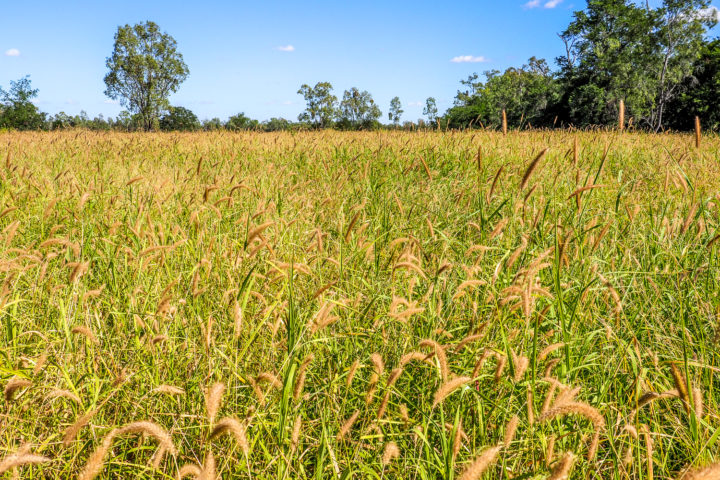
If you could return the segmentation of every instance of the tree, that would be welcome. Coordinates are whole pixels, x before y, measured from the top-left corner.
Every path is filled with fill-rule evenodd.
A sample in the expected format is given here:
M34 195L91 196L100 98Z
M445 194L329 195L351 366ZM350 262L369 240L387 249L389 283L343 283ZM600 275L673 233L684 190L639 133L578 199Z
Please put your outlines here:
M623 99L629 116L634 116L644 126L657 130L663 128L663 111L676 93L679 85L692 72L692 65L699 52L705 31L713 22L711 16L700 13L709 6L709 0L664 0L658 8L650 8L648 4L639 5L631 0L590 0L585 10L574 13L573 21L561 35L566 47L566 55L558 59L565 94L562 102L567 120L578 125L613 123L617 116L619 100Z
M668 119L668 125L673 128L683 130L691 130L694 125L694 118L697 114L701 118L704 128L717 131L720 129L720 39L715 39L702 47L699 59L694 63L692 75L687 78L680 87L678 93L668 105L668 111L672 111L673 115Z
M302 122L308 122L316 128L322 128L330 126L337 111L337 97L332 94L332 85L328 82L319 82L313 87L303 83L297 93L303 96L307 105L306 110L299 115L298 120Z
M138 114L132 114L126 110L122 110L118 115L116 119L116 126L123 130L128 131L134 131L142 128L142 120Z
M274 117L269 120L264 122L263 122L262 126L264 131L268 132L288 130L292 128L292 124L289 120L282 118L278 118Z
M560 87L546 60L531 57L526 65L519 68L511 67L501 73L495 70L485 72L486 81L483 83L475 73L462 83L468 87L468 90L458 92L454 105L447 113L447 119L451 128L465 128L471 125L492 124L498 125L501 121L501 112L505 109L509 124L521 126L529 124L535 126L550 126L552 122L552 111L560 96Z
M245 130L251 130L257 128L259 125L259 121L252 119L248 117L242 112L238 114L230 117L226 123L225 127L230 130L236 131Z
M396 96L390 101L390 107L388 115L389 120L396 126L398 126L402 115L404 111L401 106L400 98Z
M176 42L169 34L160 32L158 25L153 22L149 21L132 26L128 25L118 28L114 41L114 48L111 56L107 59L106 64L109 71L104 79L107 88L104 94L113 99L117 99L130 111L139 114L144 130L151 130L156 124L161 112L167 109L169 95L177 91L180 85L188 76L189 70L177 48Z
M436 105L436 101L434 97L430 97L426 99L426 104L423 110L423 114L428 118L429 123L435 124L437 118L438 110Z
M42 129L45 125L45 114L39 111L32 101L38 94L38 89L33 89L30 82L29 75L16 81L11 81L9 91L5 91L0 87L0 128L12 128L20 130Z
M178 106L176 107L169 107L167 113L160 118L159 125L162 130L169 131L193 131L200 128L200 123L197 116L190 110L183 107Z
M215 117L211 119L207 119L202 122L202 128L206 131L216 131L222 129L223 125L222 121L219 118Z
M345 91L340 106L339 118L340 122L344 127L357 128L369 128L375 126L382 113L375 103L370 93L366 91L360 91L354 87Z
M657 130L663 129L664 111L666 106L675 96L682 82L692 73L694 64L704 43L704 36L707 28L714 26L716 22L715 13L709 14L709 2L704 0L664 0L662 7L658 11L658 21L656 37L659 50L656 61L656 73L658 80L656 103L651 120L651 125Z

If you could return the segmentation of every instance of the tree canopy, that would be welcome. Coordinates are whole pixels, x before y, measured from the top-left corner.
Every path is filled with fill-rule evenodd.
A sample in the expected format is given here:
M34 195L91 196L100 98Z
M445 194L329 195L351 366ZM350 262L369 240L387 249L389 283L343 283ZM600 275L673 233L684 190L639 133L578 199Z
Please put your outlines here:
M399 125L401 116L404 112L399 97L395 96L395 97L391 99L390 106L388 114L388 118L395 126Z
M7 92L0 87L0 128L12 128L20 130L26 130L39 129L43 128L45 120L45 114L41 113L31 101L38 96L38 90L32 88L31 82L28 76L15 81L10 81L10 88Z
M200 128L200 123L196 115L189 109L179 106L169 107L166 113L160 119L159 125L162 130L171 131L193 131Z
M370 128L375 126L382 113L379 108L375 103L370 93L366 91L361 91L354 86L349 90L344 91L343 98L340 104L340 113L338 119L342 126L353 128Z
M147 131L155 127L161 113L169 107L168 98L170 94L177 91L180 85L188 76L189 70L177 48L176 40L168 34L161 32L159 26L153 22L148 21L133 26L127 25L119 27L115 36L113 52L106 62L108 72L104 79L106 86L105 94L112 99L117 99L131 112L139 115L143 126Z
M526 65L503 72L493 71L485 72L484 81L476 74L461 82L467 88L458 92L454 106L447 112L446 120L451 127L467 127L474 123L499 125L501 110L506 110L509 124L517 126L529 125L547 127L571 124L579 127L614 124L617 120L620 99L624 101L627 114L638 127L656 131L679 124L673 120L668 121L666 113L670 104L675 111L683 110L681 99L691 100L690 86L694 80L710 82L699 70L698 61L703 54L710 63L712 57L705 37L709 28L716 22L708 0L662 0L659 6L652 8L648 4L629 0L588 0L585 9L574 12L572 22L558 35L564 44L565 54L555 59L559 70L553 71L545 60L531 58ZM685 113L699 114L703 111L686 106ZM707 90L705 102L712 104ZM698 97L694 97L694 102L699 105Z
M303 122L307 122L317 128L321 128L330 126L337 112L337 97L332 94L333 87L331 83L327 82L318 82L313 88L307 84L303 84L300 88L297 93L303 96L307 104L306 108L298 117L299 121Z

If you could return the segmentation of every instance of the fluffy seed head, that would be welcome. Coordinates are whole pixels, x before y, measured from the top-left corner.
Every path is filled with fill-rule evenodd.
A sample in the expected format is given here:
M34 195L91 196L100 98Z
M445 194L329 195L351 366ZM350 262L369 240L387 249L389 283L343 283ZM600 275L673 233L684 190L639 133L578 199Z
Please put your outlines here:
M235 439L245 455L249 454L249 445L246 434L246 425L245 425L235 418L226 417L218 421L210 434L210 438L214 439L225 434L231 434Z
M13 377L7 383L4 390L4 394L5 398L8 402L12 400L14 395L17 390L31 386L33 384L30 380L17 377Z
M395 442L388 442L385 447L383 452L382 459L382 464L387 465L391 463L394 459L398 458L400 454L400 450Z
M437 406L439 403L443 402L445 398L457 389L473 380L469 377L458 377L442 384L438 389L435 394L433 405L433 407Z
M499 453L501 449L499 445L486 450L481 454L469 465L468 465L459 478L459 480L478 480L485 471L496 462Z
M225 389L225 385L221 382L217 382L211 386L207 393L205 397L206 407L209 423L213 424L216 416L221 404L223 394Z

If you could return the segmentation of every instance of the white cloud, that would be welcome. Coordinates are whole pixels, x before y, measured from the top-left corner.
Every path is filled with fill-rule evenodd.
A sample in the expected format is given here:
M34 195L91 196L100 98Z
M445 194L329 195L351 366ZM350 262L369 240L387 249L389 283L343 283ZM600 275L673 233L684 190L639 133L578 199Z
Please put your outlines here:
M482 56L462 55L464 56L457 56L449 60L453 63L474 63L485 62L488 60Z
M552 9L558 6L564 0L549 0L542 6L547 9Z
M20 52L19 50L15 48L11 48L11 49L5 51L5 56L16 57L20 56Z
M523 8L528 9L536 8L540 6L540 0L531 0L524 4Z
M286 45L284 46L280 46L276 47L276 50L283 52L291 52L295 51L295 47L292 45Z
M712 6L707 8L698 10L697 12L699 17L704 19L705 18L719 22L720 22L720 10L716 7Z
M419 101L412 101L414 102L409 102L405 105L408 107L419 107L423 106L423 103Z
M117 100L109 99L107 99L102 103L106 104L110 104L115 105L119 103Z

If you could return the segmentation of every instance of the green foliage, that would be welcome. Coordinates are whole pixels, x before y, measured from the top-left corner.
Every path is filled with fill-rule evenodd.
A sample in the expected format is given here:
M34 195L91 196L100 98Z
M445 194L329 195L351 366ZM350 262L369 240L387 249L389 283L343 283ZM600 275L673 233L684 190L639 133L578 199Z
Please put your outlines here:
M159 123L161 129L167 131L193 131L199 129L201 125L196 115L190 110L186 108L177 106L179 107L170 107L165 115L162 116Z
M425 100L427 101L423 110L423 115L427 116L429 124L433 124L436 122L438 111L436 103L436 99L434 97L430 97Z
M206 131L214 131L221 130L224 126L222 122L219 118L216 117L211 119L207 119L202 122L202 129Z
M16 81L10 81L10 88L7 92L0 87L0 128L10 128L20 130L34 130L43 129L45 125L45 114L39 111L36 106L32 103L32 99L37 97L38 90L32 88L29 75Z
M390 108L388 114L388 118L395 126L399 126L401 116L404 112L399 97L395 96L390 103Z
M269 120L262 123L262 127L264 131L270 132L277 131L290 130L293 126L292 122L286 119L282 118L276 118L274 117Z
M81 111L80 114L72 116L62 111L50 117L47 122L49 129L56 130L71 128L84 128L94 130L100 130L105 131L109 130L115 126L115 122L110 119L105 119L102 114L92 119L90 119L85 111Z
M519 68L509 68L502 74L496 70L485 72L486 82L481 82L476 74L461 82L469 89L458 93L455 106L447 112L447 119L451 128L464 128L473 125L500 125L502 110L506 110L508 121L511 125L523 126L530 125L541 125L552 121L547 118L553 104L558 101L560 88L546 61L532 57L527 64Z
M188 76L189 70L177 48L176 40L168 34L161 32L157 24L149 21L132 26L126 25L117 29L113 52L106 62L108 72L104 79L107 88L104 94L113 99L118 99L129 111L140 115L143 128L149 130L157 126L160 113L167 109L169 95L177 91L180 85Z
M565 91L563 119L577 125L610 124L616 121L619 100L624 98L627 115L634 117L639 125L656 130L663 127L663 115L666 105L675 95L681 82L691 73L693 62L697 57L707 28L715 22L710 17L697 14L700 10L709 6L708 0L664 0L657 9L636 4L630 0L590 0L585 10L575 12L573 21L561 35L566 47L566 56L558 59Z
M143 128L142 119L139 114L132 114L126 110L122 110L116 119L116 125L120 130L129 131L133 131L138 130Z
M381 116L381 112L379 108L375 103L370 93L366 91L360 91L354 87L344 92L340 107L338 114L338 125L344 129L363 129L374 128L378 126L378 120Z
M249 118L243 112L230 117L226 123L225 128L232 131L249 130L257 129L259 126L259 121Z
M720 129L720 38L704 45L699 58L694 64L692 76L688 77L681 86L678 94L667 108L672 113L667 120L669 126L676 129L689 130L693 128L695 115L700 116L705 127L716 131Z
M324 128L332 125L333 118L335 118L337 113L337 97L332 94L333 87L331 83L327 82L319 82L313 87L303 83L297 93L303 96L307 105L306 110L299 115L298 120L302 122L306 122L315 128Z

